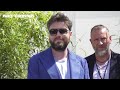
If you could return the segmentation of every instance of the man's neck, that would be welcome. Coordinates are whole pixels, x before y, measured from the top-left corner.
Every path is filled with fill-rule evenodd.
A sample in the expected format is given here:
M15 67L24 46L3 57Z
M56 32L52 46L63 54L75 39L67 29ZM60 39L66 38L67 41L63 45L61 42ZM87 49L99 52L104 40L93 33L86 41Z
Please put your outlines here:
M56 60L60 60L66 57L67 57L68 51L66 48L64 51L57 51L53 49L52 50L53 55Z
M96 62L100 65L104 64L105 62L109 60L111 52L107 53L105 55L101 56L96 55Z

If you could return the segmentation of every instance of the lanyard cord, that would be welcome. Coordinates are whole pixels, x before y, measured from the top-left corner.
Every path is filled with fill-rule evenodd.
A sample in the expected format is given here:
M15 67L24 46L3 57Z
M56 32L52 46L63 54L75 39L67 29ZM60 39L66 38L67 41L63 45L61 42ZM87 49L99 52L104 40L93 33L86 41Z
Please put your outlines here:
M103 78L102 77L100 73L100 69L98 68L99 66L98 67L97 62L96 64L97 70L101 80L102 78L103 80L105 78L106 72L109 64L109 60L107 63L107 65L104 72L103 77Z

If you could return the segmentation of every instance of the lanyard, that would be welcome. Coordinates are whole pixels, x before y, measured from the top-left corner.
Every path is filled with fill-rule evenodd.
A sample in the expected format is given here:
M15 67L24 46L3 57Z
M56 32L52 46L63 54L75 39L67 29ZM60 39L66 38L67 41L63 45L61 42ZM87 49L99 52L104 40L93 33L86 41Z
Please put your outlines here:
M96 65L97 69L100 79L105 79L106 72L109 64L109 59L106 66L103 76L103 78L101 75L99 67L98 69L99 65L98 67L97 62Z

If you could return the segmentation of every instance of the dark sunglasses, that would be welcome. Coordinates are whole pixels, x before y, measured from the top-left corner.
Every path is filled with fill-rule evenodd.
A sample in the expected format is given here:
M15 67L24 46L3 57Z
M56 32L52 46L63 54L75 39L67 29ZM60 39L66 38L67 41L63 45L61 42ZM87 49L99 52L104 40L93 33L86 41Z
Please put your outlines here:
M56 35L58 32L58 30L60 34L65 34L69 31L66 29L50 29L49 31L50 35Z

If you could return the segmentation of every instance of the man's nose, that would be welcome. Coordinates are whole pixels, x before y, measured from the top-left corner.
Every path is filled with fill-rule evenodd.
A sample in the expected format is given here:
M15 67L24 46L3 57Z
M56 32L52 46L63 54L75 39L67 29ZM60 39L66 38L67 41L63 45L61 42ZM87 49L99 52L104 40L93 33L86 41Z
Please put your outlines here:
M102 45L104 43L100 40L99 39L99 44Z
M56 35L59 36L62 34L58 31Z

